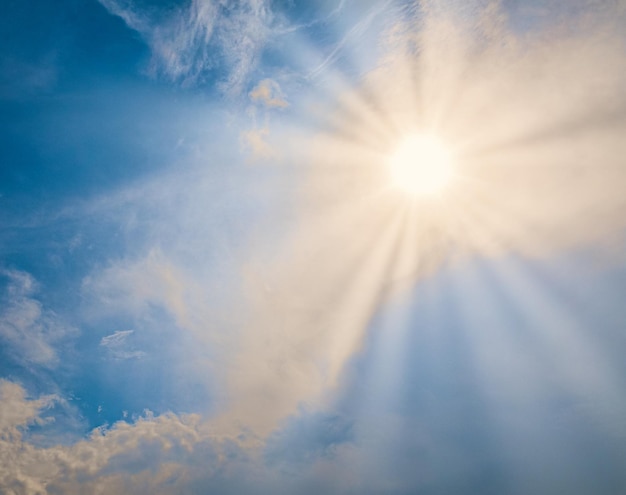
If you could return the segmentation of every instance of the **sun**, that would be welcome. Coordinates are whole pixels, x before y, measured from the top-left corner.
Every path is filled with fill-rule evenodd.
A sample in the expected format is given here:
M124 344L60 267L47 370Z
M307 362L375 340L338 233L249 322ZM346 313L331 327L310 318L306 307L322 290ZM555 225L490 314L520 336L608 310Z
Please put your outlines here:
M442 140L435 135L418 133L413 133L403 138L387 159L393 185L413 197L431 197L439 195L449 184L453 176L453 160L452 153Z

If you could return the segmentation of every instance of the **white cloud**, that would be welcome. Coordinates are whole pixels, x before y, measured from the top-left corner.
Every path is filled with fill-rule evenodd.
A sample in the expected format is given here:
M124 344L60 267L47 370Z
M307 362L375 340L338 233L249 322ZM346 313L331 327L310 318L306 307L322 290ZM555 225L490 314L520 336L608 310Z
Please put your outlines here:
M155 17L153 12L142 12L130 2L118 0L100 0L110 13L121 17L130 28L139 32L152 50L152 68L155 73L185 84L202 83L212 69L226 72L218 76L227 92L240 92L246 83L248 75L255 67L260 53L270 34L273 17L267 0L249 0L233 3L199 0L192 0L187 7L169 11L161 18Z
M109 311L113 308L117 311L128 311L138 316L149 312L151 305L163 306L175 319L180 328L193 328L196 321L204 312L196 313L191 308L201 307L202 291L193 278L171 260L159 249L153 249L144 257L137 260L122 260L111 265L97 275L84 278L83 289L86 294L98 297L98 310ZM133 331L128 330L117 332L104 338L99 344L109 348L121 346Z
M110 355L115 359L131 359L144 357L146 353L142 351L132 349L127 341L128 337L134 333L133 329L132 330L117 331L102 338L99 345L107 350Z
M376 18L383 17L386 10L390 10L392 0L386 0L368 8L365 15L337 42L328 55L314 68L308 73L307 77L313 80L321 75L339 59L343 51L350 45L358 46L363 44L363 36ZM338 10L342 9L342 5L338 5Z
M252 129L241 133L241 139L244 149L249 150L255 159L266 160L278 158L278 151L268 142L269 132L269 127L260 127L262 128Z
M0 274L8 279L4 308L0 315L0 337L12 350L12 355L17 362L53 366L58 358L53 345L64 337L74 334L76 330L70 326L63 323L59 317L53 312L45 309L39 301L33 297L37 290L37 282L27 273L15 270L4 270Z
M40 423L43 421L39 414L41 409L51 406L57 397L52 395L42 397L36 400L31 400L27 399L25 390L18 384L0 379L0 401L2 405L0 408L0 438L7 439L19 438L21 436L20 429L26 427L31 424Z
M125 344L126 338L134 332L133 330L126 330L124 331L117 331L110 335L106 336L101 339L100 345L106 347L116 347Z
M248 110L250 116L253 124L252 128L241 132L240 137L240 141L244 150L250 153L254 159L263 161L270 160L276 161L280 156L278 149L270 141L270 111L277 109L283 109L289 106L279 84L272 79L262 79L248 94L251 104ZM263 124L257 121L263 119Z
M284 108L288 106L288 104L282 93L280 86L277 82L271 79L263 79L250 91L249 96L252 102L262 104L267 107L272 108Z
M32 495L48 493L143 493L170 494L190 491L201 482L218 490L221 484L242 482L254 474L254 464L259 455L254 446L245 447L242 440L215 437L209 426L196 415L184 415L166 414L156 417L148 411L133 423L119 422L108 428L95 429L87 438L71 445L56 445L44 448L33 445L23 438L22 431L27 425L44 421L40 414L53 398L28 399L22 386L0 379L0 492L9 495Z

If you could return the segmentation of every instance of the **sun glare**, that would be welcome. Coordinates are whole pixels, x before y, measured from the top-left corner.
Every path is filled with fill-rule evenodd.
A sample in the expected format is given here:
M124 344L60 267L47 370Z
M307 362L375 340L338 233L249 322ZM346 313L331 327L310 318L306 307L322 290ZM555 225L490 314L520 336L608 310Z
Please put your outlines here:
M393 185L414 197L425 197L437 195L442 192L449 183L453 174L453 165L452 154L440 139L432 135L415 133L404 138L389 157L389 166Z

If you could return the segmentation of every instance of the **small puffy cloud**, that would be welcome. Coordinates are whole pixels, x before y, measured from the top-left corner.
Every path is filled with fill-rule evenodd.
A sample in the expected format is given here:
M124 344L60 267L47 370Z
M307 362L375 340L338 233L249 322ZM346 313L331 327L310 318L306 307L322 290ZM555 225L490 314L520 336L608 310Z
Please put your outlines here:
M117 331L102 338L99 345L107 350L110 355L115 359L127 359L140 358L145 356L145 352L131 349L127 341L128 337L134 333L133 329L132 330Z
M53 366L58 359L54 344L63 338L74 333L75 329L65 324L61 320L53 311L47 310L42 305L34 296L37 290L37 283L30 274L16 270L4 270L0 273L8 282L3 296L4 308L0 313L0 338L12 351L12 356L15 361L22 363Z
M254 158L262 160L266 160L278 157L278 153L267 140L269 134L269 130L266 126L262 128L249 130L242 133L241 138L242 143L245 149L249 150Z
M280 87L278 83L271 79L265 79L261 81L250 91L249 96L252 102L264 105L269 108L284 108L288 106L288 104L283 95Z
M268 140L270 134L269 117L268 113L272 109L278 109L285 108L289 105L284 96L278 83L271 79L264 79L257 84L248 94L250 100L253 104L250 111L255 121L256 121L257 108L261 106L262 112L265 116L265 124L256 126L253 128L242 132L240 136L240 140L244 149L249 152L255 159L262 160L278 159L279 155L277 150Z

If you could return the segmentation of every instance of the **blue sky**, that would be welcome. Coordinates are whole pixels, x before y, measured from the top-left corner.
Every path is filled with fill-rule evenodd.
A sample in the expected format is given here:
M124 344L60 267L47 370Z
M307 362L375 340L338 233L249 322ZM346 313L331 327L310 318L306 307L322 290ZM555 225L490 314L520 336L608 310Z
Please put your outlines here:
M626 67L625 2L331 0L315 2L283 1L30 0L0 5L0 492L9 494L116 493L549 494L614 494L626 491L626 333L624 236L626 227ZM451 180L438 192L415 196L391 181L390 164L406 139L442 143L451 161ZM416 150L415 168L433 165Z

